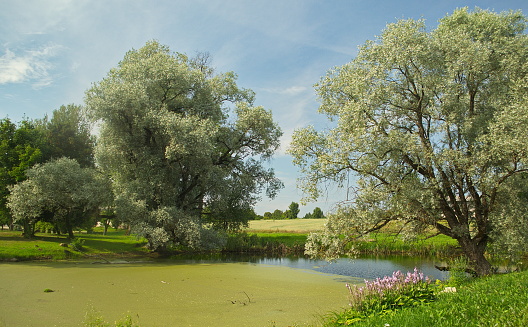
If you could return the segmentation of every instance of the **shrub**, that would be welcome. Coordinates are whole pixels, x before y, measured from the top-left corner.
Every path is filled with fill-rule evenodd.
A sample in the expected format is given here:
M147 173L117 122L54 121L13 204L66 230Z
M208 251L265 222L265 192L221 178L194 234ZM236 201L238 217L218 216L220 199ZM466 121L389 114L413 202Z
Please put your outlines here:
M52 231L54 227L52 223L41 221L39 221L35 223L35 231L38 231L44 233L48 233Z

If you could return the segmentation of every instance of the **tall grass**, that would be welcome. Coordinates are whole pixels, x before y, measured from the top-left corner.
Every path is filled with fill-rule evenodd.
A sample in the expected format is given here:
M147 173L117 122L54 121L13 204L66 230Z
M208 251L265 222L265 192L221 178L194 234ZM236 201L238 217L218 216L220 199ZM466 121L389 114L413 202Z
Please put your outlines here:
M388 255L407 255L430 256L451 256L457 252L458 245L456 240L444 235L438 235L431 237L427 235L421 235L413 240L405 240L399 234L380 232L375 233L371 233L370 236L359 240L351 244L355 252L365 254Z
M227 242L223 250L225 252L259 253L273 254L275 255L298 254L303 254L304 250L304 245L308 236L304 234L288 233L257 233L249 234L244 232L242 233L233 234L228 237Z

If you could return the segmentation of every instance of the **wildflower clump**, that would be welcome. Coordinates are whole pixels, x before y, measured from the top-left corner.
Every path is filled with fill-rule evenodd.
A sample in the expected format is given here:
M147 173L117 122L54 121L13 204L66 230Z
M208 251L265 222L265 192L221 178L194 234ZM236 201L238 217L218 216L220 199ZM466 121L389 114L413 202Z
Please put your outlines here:
M349 291L350 307L362 310L372 302L378 302L383 305L383 309L390 308L394 308L402 306L407 306L414 302L421 303L431 301L434 292L429 286L430 280L415 268L413 272L408 272L404 274L400 271L393 272L392 276L386 276L382 278L377 278L372 281L365 280L365 286L359 287L356 285L345 284Z
M350 309L343 314L336 314L332 317L327 317L327 323L330 325L351 325L368 317L376 315L383 316L401 308L415 306L420 304L434 301L435 297L434 287L431 284L430 279L426 277L416 267L413 272L408 272L405 274L400 271L396 271L390 276L386 276L382 278L378 278L372 281L365 280L365 285L361 286L346 284L349 294L349 299Z

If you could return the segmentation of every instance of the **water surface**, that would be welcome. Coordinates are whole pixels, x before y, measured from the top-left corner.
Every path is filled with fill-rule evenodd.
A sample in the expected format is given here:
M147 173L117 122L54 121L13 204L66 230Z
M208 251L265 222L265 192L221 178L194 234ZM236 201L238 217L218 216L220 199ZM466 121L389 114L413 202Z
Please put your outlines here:
M392 274L394 270L409 271L416 266L429 275L442 272L434 271L433 262L422 259L386 259L374 258L342 259L332 263L301 258L274 258L227 256L205 256L149 262L116 262L112 264L96 264L89 262L40 263L36 262L0 263L0 326L81 326L86 313L93 307L110 323L129 314L142 326L297 326L316 325L320 315L346 307L348 302L345 282L361 283L366 278L370 279ZM54 291L50 293L43 292L48 288Z
M171 262L200 263L231 262L245 262L262 265L282 266L291 268L311 270L324 273L335 275L334 278L353 282L358 280L371 279L386 276L390 276L394 272L399 270L404 273L408 271L412 271L417 268L430 278L444 280L448 278L448 272L439 270L435 268L435 264L441 264L441 262L436 262L434 258L420 257L394 256L360 256L356 258L342 258L334 261L314 260L296 256L284 257L269 257L234 254L213 254L211 255L186 255L177 257Z

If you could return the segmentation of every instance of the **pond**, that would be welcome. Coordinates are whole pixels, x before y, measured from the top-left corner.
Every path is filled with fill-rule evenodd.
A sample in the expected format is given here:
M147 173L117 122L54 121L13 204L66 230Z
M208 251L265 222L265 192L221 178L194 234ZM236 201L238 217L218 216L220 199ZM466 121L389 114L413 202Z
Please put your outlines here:
M291 268L312 270L318 272L336 275L335 278L340 280L351 281L369 279L373 279L385 276L389 276L394 272L399 270L403 272L413 271L415 267L432 279L446 280L450 274L446 271L441 271L435 268L435 265L442 265L442 262L438 262L431 258L423 257L393 256L360 256L356 258L343 258L330 262L323 260L313 260L298 256L282 257L268 257L233 254L215 254L213 255L206 255L178 256L175 262L182 261L186 263L239 262L247 262L252 264L282 266ZM355 277L351 279L347 277Z
M142 326L268 326L315 325L325 313L347 307L347 292L343 282L362 282L364 278L373 278L391 274L393 270L408 271L417 266L425 272L432 267L432 262L403 259L358 258L350 261L346 259L331 263L298 258L210 257L183 258L149 262L116 262L112 264L94 264L90 262L66 262L44 263L33 262L0 264L0 326L81 326L86 313L94 309L110 323L129 314ZM53 292L45 293L50 288Z

